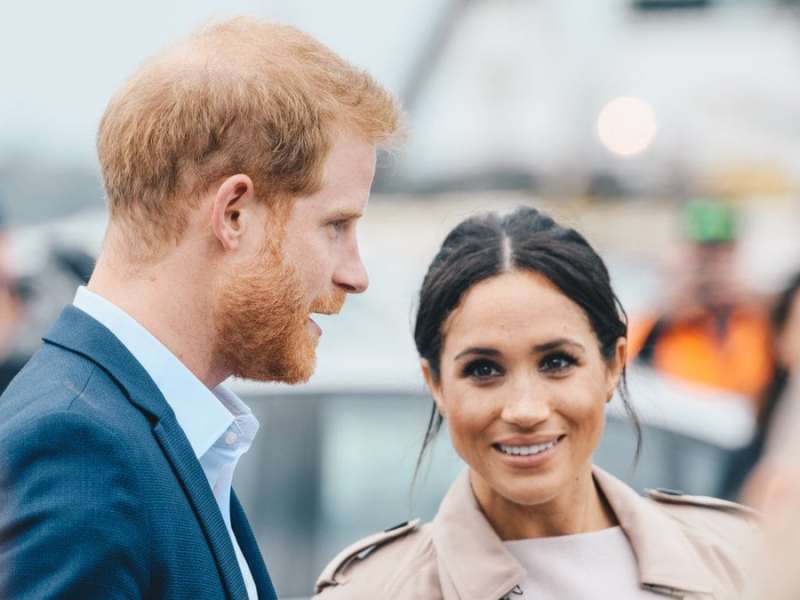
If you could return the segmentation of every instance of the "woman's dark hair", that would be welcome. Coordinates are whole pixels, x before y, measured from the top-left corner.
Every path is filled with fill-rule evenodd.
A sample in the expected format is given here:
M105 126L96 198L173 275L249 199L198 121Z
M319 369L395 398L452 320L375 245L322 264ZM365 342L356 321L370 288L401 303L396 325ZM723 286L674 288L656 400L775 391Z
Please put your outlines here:
M440 361L443 344L443 325L450 314L459 304L467 291L480 282L502 273L517 270L531 271L544 276L584 311L599 342L601 354L608 362L614 358L618 339L627 337L627 315L611 287L608 271L603 261L581 234L573 229L560 226L549 216L532 208L520 208L505 216L488 213L466 219L450 232L429 267L420 291L414 334L415 343L420 357L427 361L434 382L440 379ZM416 467L418 471L427 448L441 428L443 419L434 402ZM641 448L641 426L628 400L624 367L619 391L626 411L632 421L636 435L636 460Z

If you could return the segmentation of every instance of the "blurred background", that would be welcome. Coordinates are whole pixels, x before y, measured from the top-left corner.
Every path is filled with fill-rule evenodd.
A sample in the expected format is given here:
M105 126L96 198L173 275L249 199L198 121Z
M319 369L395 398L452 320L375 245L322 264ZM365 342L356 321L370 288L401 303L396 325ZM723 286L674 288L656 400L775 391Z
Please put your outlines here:
M339 0L333 4L306 0L142 0L131 4L84 0L68 3L32 0L6 3L0 9L0 151L0 385L4 385L39 344L39 339L90 272L101 244L106 216L93 143L98 121L111 94L144 58L208 19L250 13L294 24L370 71L400 98L408 113L409 143L399 151L382 156L369 212L361 228L362 251L371 276L370 291L349 301L341 316L324 321L317 372L309 384L295 387L234 382L263 424L255 444L238 467L236 483L281 596L308 596L319 571L342 547L367 534L418 516L429 519L461 465L443 433L412 489L412 475L430 410L411 339L414 299L426 267L447 231L461 219L482 210L536 205L583 232L606 259L631 322L630 390L645 429L641 459L634 465L634 432L616 401L595 461L638 488L663 487L736 498L792 400L785 392L800 344L800 312L795 308L800 254L798 195L800 188L800 2L785 0L621 0L560 2L555 0Z

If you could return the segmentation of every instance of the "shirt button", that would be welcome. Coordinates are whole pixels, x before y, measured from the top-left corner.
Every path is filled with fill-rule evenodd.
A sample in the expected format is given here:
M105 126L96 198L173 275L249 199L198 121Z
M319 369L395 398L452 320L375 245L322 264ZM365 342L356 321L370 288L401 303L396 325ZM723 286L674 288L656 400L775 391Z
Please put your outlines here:
M224 439L226 444L231 445L235 444L238 440L238 436L236 433L232 432L227 432Z

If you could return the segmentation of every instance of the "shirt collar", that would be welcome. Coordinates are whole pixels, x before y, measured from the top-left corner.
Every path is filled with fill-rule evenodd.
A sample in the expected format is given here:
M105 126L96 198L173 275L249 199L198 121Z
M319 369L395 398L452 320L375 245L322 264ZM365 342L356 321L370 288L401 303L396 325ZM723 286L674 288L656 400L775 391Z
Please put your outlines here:
M73 305L98 321L113 333L148 373L175 414L176 419L183 430L197 458L204 455L234 421L236 415L251 415L249 408L232 392L222 385L211 391L164 345L130 315L103 297L81 286L76 293Z

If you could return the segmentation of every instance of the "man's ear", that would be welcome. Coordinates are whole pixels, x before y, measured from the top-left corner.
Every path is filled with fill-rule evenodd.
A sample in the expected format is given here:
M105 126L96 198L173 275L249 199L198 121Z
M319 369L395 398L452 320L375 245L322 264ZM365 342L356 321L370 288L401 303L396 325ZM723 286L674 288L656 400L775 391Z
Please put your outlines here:
M430 364L427 359L421 359L420 364L421 370L427 386L431 394L439 412L443 417L446 416L441 386L441 382L434 377Z
M225 179L217 189L212 202L212 209L211 224L214 235L225 250L236 250L241 243L244 233L255 217L255 203L254 186L252 180L246 174L236 174Z

